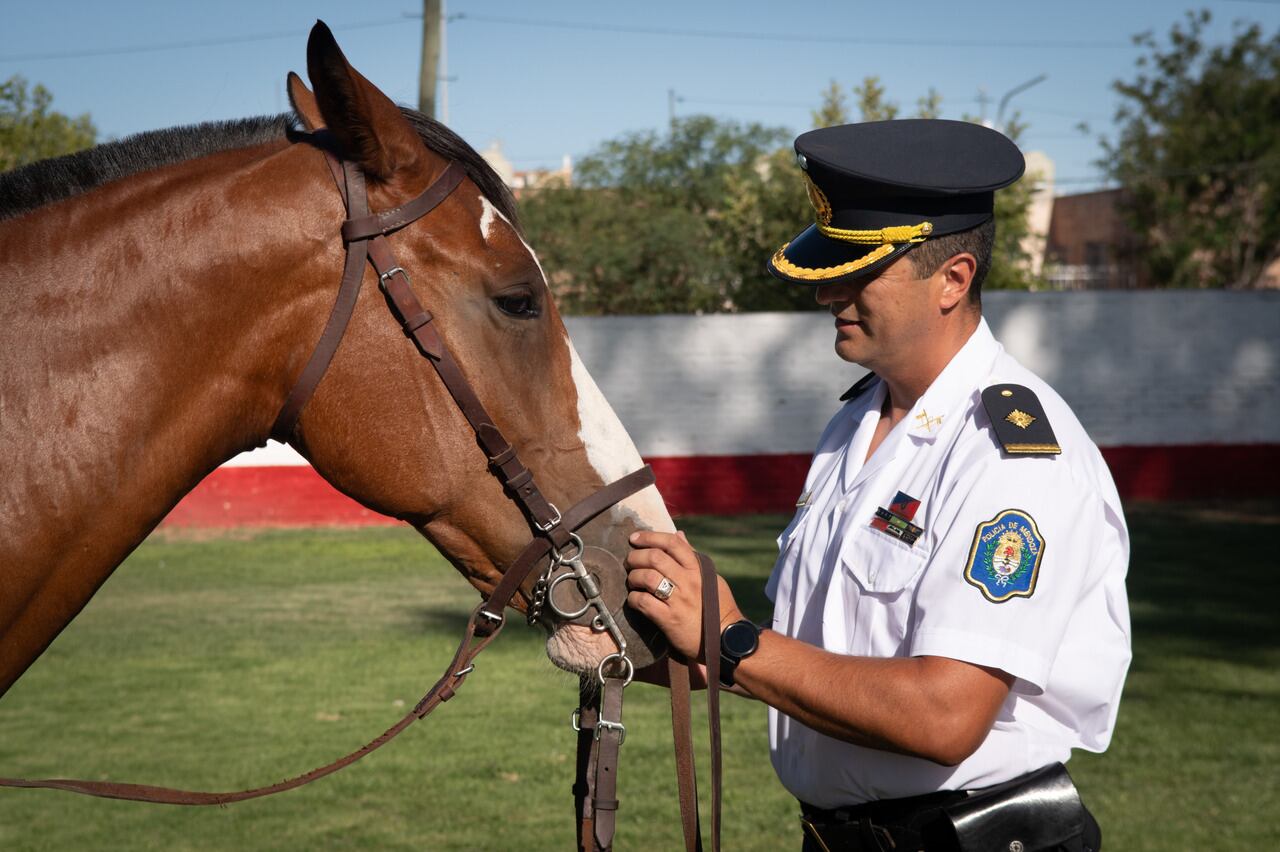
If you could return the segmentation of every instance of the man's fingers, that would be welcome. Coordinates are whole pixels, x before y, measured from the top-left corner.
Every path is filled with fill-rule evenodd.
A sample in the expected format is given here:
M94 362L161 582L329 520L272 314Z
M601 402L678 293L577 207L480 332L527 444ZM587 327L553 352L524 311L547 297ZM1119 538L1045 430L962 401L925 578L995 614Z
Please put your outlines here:
M685 538L681 534L663 533L648 531L642 531L631 534L629 541L633 547L641 550L648 549L657 549L669 554L673 559L685 566L696 566L697 562L696 554Z
M651 531L638 531L630 534L629 541L633 546L643 548L658 548L668 552L693 551L682 533L667 533Z
M659 571L651 568L637 568L629 573L626 579L626 584L630 589L645 591L652 593L666 576Z
M681 573L683 569L681 564L664 551L656 548L647 548L640 550L635 550L628 554L625 561L629 571L644 569L652 569L665 576Z
M655 611L661 602L646 591L632 591L628 593L626 600L627 605L644 615L652 619L655 615Z

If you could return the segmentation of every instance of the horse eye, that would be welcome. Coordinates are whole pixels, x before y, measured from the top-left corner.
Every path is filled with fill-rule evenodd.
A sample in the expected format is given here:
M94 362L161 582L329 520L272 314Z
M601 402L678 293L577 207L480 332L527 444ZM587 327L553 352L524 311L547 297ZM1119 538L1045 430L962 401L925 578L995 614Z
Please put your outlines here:
M536 302L531 294L526 293L501 294L494 299L500 310L511 316L521 318L532 318L539 315Z

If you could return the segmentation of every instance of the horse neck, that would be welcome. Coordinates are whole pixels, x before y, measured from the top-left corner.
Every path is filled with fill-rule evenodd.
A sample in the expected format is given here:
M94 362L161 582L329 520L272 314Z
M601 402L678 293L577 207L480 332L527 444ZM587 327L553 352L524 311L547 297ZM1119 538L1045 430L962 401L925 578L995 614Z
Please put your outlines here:
M308 355L334 292L308 284L337 277L341 263L336 230L343 213L316 151L295 151L280 142L218 154L139 175L0 225L0 278L7 292L0 310L0 336L5 354L0 442L4 458L12 460L0 502L0 530L33 549L59 525L66 540L78 539L88 527L101 527L96 547L119 560L214 466L263 440L291 376Z

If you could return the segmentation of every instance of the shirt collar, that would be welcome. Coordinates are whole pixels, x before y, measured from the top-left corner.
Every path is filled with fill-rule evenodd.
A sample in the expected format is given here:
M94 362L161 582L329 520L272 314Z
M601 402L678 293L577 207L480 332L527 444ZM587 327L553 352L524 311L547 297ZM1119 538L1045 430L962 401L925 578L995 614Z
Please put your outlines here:
M916 439L931 442L964 413L967 404L999 352L1001 347L992 334L985 320L980 318L978 327L915 404L907 417L909 435Z

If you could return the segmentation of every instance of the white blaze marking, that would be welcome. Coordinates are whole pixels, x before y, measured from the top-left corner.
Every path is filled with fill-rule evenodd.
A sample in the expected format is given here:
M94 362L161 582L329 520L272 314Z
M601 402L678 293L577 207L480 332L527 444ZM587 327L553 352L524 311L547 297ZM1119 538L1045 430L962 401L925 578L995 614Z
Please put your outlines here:
M605 483L610 483L642 467L643 462L633 442L579 357L567 335L566 341L571 357L572 377L578 391L578 411L581 428L579 434L589 461ZM616 508L631 514L641 526L664 532L675 532L675 526L656 488L650 486L621 502ZM495 215L508 225L534 261L544 281L546 277L537 255L505 216L486 198L482 197L483 214L480 226L487 241Z
M484 208L484 213L482 217L481 226L484 235L487 240L489 232L486 228L486 221L491 225L494 215L506 223L519 240L536 264L544 281L547 279L539 259L531 247L518 232L503 213L491 204L487 198L481 197Z
M605 483L610 483L642 467L643 463L637 449L609 404L582 362L571 341L565 336L571 357L572 377L578 391L578 413L581 426L579 434L589 461ZM618 507L630 511L643 526L660 531L671 532L675 530L672 520L656 489L651 486L624 500Z
M481 219L479 223L483 238L488 242L493 222L500 213L487 198L481 195L480 200L482 205L483 211Z

